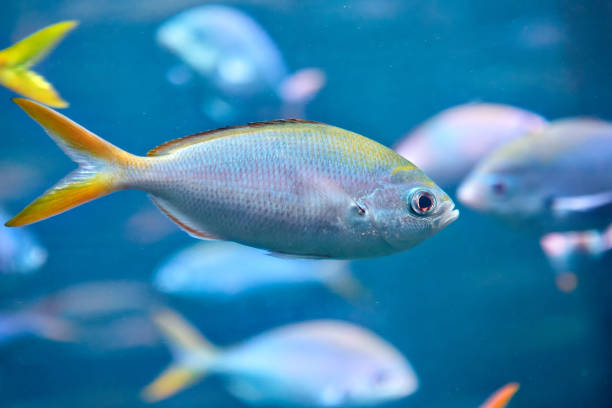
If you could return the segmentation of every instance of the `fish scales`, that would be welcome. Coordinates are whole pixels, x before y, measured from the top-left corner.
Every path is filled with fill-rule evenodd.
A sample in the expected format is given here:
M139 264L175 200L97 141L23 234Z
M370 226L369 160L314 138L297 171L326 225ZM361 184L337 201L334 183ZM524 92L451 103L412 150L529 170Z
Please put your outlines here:
M175 150L151 165L150 171L153 175L144 173L149 183L144 189L170 203L195 224L206 224L206 233L225 239L240 241L242 236L253 236L258 241L274 240L290 231L300 231L307 236L295 236L296 243L288 242L288 246L301 246L304 240L315 243L319 240L325 241L325 234L339 233L342 227L333 221L338 215L330 207L330 201L358 197L372 188L394 168L406 165L406 161L381 145L351 132L323 124L290 122L222 131L227 136L217 135ZM244 242L256 246L266 246L265 242L254 242ZM235 231L235 235L227 235L226 231ZM312 247L313 254L320 248ZM340 191L346 197L338 197Z
M258 123L206 132L170 141L150 151L146 157L135 156L118 148L54 111L31 101L15 99L16 103L42 126L79 167L5 224L10 227L28 225L121 189L137 189L147 192L163 213L194 237L229 240L287 255L302 257L344 259L381 256L411 248L454 221L458 214L451 199L417 167L393 151L366 137L321 123L293 120Z

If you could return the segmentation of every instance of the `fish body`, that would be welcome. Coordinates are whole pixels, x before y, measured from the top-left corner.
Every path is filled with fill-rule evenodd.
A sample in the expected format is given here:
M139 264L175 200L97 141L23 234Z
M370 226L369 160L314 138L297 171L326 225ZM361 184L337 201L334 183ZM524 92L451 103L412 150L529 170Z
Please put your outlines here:
M292 259L269 256L265 251L229 242L217 241L219 242L201 242L190 246L171 256L155 273L154 284L157 289L164 293L200 299L227 299L235 296L268 288L308 284L320 284L327 285L333 290L349 296L360 290L360 286L350 274L347 262L335 260L325 260L321 261L302 259Z
M164 22L157 31L157 42L180 58L190 69L194 71L217 93L217 97L204 103L205 111L214 118L232 117L241 107L253 109L249 102L257 106L274 104L278 99L296 107L287 109L291 111L312 99L324 85L325 79L321 70L313 68L302 69L291 75L280 51L271 37L255 20L245 13L235 8L221 5L203 5L182 12ZM185 82L190 75L179 68L169 72L171 82L180 83Z
M443 188L456 187L481 159L500 146L523 135L543 129L547 123L545 119L534 113L508 105L487 103L470 103L449 108L429 119L412 131L394 147L395 151L418 166Z
M147 157L134 156L119 149L54 111L30 101L17 98L16 103L37 120L80 167L8 222L7 226L18 226L38 221L114 191L131 188L145 191L168 217L195 237L228 240L278 253L302 257L343 259L382 256L411 248L455 220L458 214L451 199L414 165L391 150L368 138L339 128L319 123L294 120L267 122L206 132L169 142L150 151Z
M26 275L34 272L43 266L47 259L48 254L46 249L42 246L31 232L26 230L17 230L2 226L0 228L0 275ZM5 222L9 219L4 212L0 210L0 220Z
M281 54L276 45L266 32L248 15L234 8L220 5L205 5L183 11L163 23L157 31L157 40L159 44L170 50L178 56L190 67L203 77L207 78L217 87L224 92L235 95L260 92L266 89L275 89L288 74L288 69Z
M346 322L326 320L304 322L277 328L234 346L221 350L211 345L174 313L166 311L157 315L156 321L167 337L174 351L176 360L162 375L144 390L143 395L146 400L155 401L169 397L199 379L207 372L221 375L227 380L230 392L242 400L255 405L333 406L370 405L401 398L413 393L418 388L418 381L412 367L400 353L384 340L365 329Z
M481 162L459 188L458 197L465 204L475 209L543 232L587 230L591 229L602 230L612 222L612 172L609 167L612 162L612 123L600 120L576 118L552 122L546 129L515 140L501 147Z
M0 51L0 84L20 94L51 106L60 108L68 106L67 102L62 99L50 83L38 74L29 69L43 58L78 24L74 21L64 21L47 27L29 36L8 48Z

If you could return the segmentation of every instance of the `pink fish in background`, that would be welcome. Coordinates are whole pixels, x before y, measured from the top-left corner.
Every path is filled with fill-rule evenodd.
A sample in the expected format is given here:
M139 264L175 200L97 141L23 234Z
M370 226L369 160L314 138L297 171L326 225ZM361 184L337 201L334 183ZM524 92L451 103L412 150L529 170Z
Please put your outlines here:
M415 164L440 185L445 188L457 186L482 158L503 144L528 133L542 129L547 123L544 118L534 113L508 105L485 103L471 103L447 109L424 122L412 131L394 146L394 150Z

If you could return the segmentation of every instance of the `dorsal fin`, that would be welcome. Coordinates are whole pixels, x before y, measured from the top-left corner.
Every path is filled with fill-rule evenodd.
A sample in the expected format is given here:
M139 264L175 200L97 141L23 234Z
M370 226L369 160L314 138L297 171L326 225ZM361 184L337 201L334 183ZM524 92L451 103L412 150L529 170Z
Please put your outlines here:
M237 134L240 130L252 128L256 128L268 126L280 126L290 124L323 124L319 122L297 119L284 119L282 120L277 120L258 122L252 122L245 125L231 126L206 131L175 139L162 144L154 148L147 153L147 156L158 156L170 153L179 147L183 147L204 141Z

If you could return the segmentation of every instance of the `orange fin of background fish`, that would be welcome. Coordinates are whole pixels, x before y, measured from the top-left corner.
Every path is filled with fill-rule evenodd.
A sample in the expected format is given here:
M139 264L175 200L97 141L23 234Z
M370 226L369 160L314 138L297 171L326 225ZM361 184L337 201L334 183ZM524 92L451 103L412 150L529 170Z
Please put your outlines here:
M218 352L215 346L209 342L194 328L178 314L168 309L164 309L154 314L153 320L169 344L176 361L165 370L148 386L141 393L143 399L148 402L155 402L167 398L192 385L206 374L206 368L193 368L184 364L189 362L190 355L195 355L199 360L205 358L212 362Z
M183 230L193 237L199 239L219 240L220 238L201 230L194 226L190 225L189 221L187 221L186 217L176 210L168 203L161 199L151 196L149 197L153 202L160 210L163 213L172 221L175 223Z
M43 77L28 69L48 54L78 23L74 21L65 21L47 27L31 35L0 52L0 83L12 90L25 96L39 101L53 107L65 107L69 104L62 99L52 85L46 81Z
M262 122L254 122L246 125L232 126L206 131L172 140L154 148L147 153L147 156L158 156L168 154L188 146L207 141L223 137L233 136L244 133L245 131L265 127L294 126L297 124L322 124L319 122L297 119L286 119L284 120L277 120Z
M519 389L519 383L509 383L504 386L487 399L479 408L502 408L506 407L508 403L514 395Z
M21 226L33 223L61 213L79 205L110 193L116 190L118 178L114 177L113 170L130 160L135 163L135 157L109 143L62 115L38 103L20 98L14 98L14 102L45 129L45 130L64 151L69 156L79 164L79 168L75 170L29 205L16 216L4 225L9 226Z

